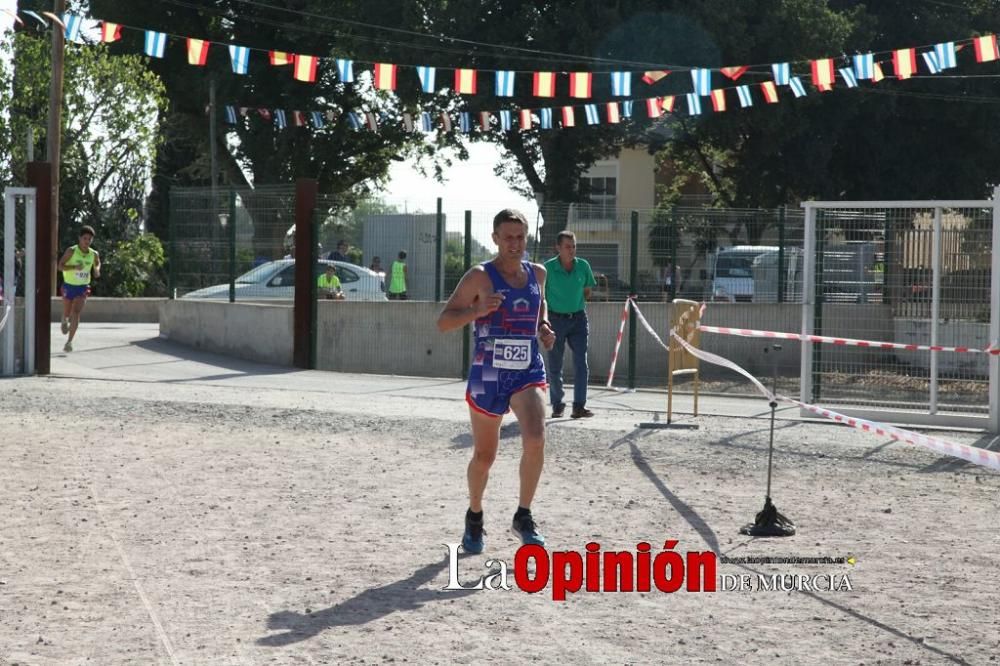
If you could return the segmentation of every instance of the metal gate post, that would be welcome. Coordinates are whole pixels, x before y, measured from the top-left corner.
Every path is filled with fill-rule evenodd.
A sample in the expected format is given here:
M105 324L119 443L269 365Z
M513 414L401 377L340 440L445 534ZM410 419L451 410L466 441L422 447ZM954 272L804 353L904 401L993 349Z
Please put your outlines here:
M802 204L806 211L804 233L803 270L803 282L801 331L803 335L812 335L815 310L816 260L816 210L811 203L807 202ZM801 345L800 390L800 401L810 403L812 399L812 380L813 342L802 341ZM800 410L803 416L808 413L804 410Z
M990 342L995 347L1000 347L1000 187L996 187L993 193L993 203L991 251ZM989 363L989 430L994 433L1000 433L1000 356L991 353Z
M931 255L932 271L932 288L930 346L939 345L940 295L942 260L942 210L939 206L934 209ZM932 350L930 358L930 377L929 410L930 414L936 414L938 410L938 373L939 353Z

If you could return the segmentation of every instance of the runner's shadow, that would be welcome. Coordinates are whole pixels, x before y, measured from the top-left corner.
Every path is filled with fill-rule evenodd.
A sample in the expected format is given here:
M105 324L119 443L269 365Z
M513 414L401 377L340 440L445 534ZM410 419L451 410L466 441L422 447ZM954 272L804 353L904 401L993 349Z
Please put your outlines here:
M256 644L272 647L281 647L309 639L332 627L356 625L363 625L398 611L412 611L421 608L425 603L447 599L451 600L474 592L476 590L462 590L448 591L423 587L448 568L448 558L421 567L409 577L386 585L365 590L355 596L329 608L307 614L294 611L279 611L270 615L267 623L268 629L283 632L259 638Z

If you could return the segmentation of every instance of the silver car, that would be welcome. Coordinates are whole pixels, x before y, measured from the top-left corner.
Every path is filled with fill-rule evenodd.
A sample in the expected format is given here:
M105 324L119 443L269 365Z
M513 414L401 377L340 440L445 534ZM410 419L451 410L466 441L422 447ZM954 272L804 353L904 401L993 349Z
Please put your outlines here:
M290 300L294 299L295 277L295 262L291 259L283 259L264 263L236 278L235 283L235 296L237 300L260 300L281 299ZM313 272L315 280L324 272L327 265L333 264L336 268L346 300L351 301L387 301L383 274L374 272L367 268L344 262L323 259L317 261ZM207 287L185 294L181 298L204 299L229 299L229 283L223 283Z

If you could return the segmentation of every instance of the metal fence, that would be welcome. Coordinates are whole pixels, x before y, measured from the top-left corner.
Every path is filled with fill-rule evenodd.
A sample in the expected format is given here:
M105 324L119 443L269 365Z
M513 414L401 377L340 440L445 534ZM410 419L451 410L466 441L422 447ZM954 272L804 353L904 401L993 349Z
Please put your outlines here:
M815 215L815 286L807 323L817 335L901 342L906 344L985 349L996 343L996 313L991 310L991 285L997 257L991 250L996 237L994 202L941 202L839 203L815 202L806 205ZM815 345L803 373L807 400L879 409L916 410L930 414L988 415L997 389L994 378L991 392L991 360L988 354L974 353L870 349Z
M0 375L20 374L31 371L33 363L33 345L32 326L34 322L34 312L29 310L25 296L26 288L32 289L34 282L29 270L28 252L33 252L34 248L28 237L28 226L35 226L35 194L32 188L7 188L4 193L4 202L0 227ZM32 299L31 306L37 307Z

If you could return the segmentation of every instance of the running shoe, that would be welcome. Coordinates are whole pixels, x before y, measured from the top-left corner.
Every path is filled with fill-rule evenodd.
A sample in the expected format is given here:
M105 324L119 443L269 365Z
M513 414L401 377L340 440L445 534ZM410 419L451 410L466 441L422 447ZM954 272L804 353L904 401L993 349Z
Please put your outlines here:
M475 521L471 519L467 515L465 521L465 530L462 541L462 546L466 553L477 554L482 552L484 548L484 541L483 536L485 532L482 519Z
M515 515L512 526L512 532L521 539L522 544L527 545L537 545L544 546L545 542L544 537L538 532L537 527L530 512L520 515Z
M63 351L68 353L73 351L72 343L71 342L67 342L64 347Z

